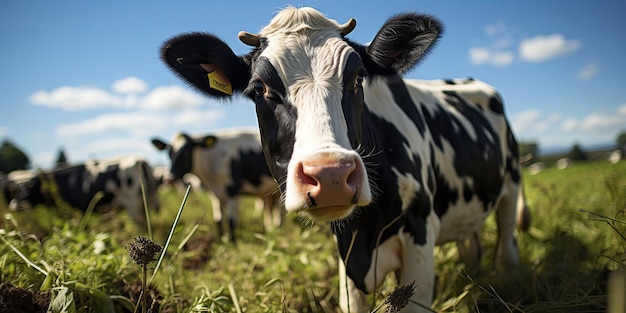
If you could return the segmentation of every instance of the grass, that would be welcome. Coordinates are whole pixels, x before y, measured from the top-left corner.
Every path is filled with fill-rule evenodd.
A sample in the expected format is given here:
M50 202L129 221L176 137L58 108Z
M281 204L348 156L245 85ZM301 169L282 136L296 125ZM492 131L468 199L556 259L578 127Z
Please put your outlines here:
M522 263L517 271L508 273L495 272L492 260L497 231L492 217L488 218L483 235L485 256L479 269L468 268L458 261L455 245L449 244L436 248L437 261L434 311L444 312L605 312L607 308L607 274L624 268L626 261L626 216L626 161L616 165L597 163L580 163L561 171L549 167L539 174L525 176L526 191L533 218L531 231L519 234L518 244ZM337 256L332 236L327 226L318 224L304 226L295 217L289 217L283 228L263 230L261 213L253 210L254 200L245 198L241 206L237 246L218 236L212 220L209 197L193 190L178 221L172 229L183 195L171 190L160 192L162 211L151 215L152 240L163 247L169 241L157 272L153 262L148 266L154 276L148 288L147 306L154 312L336 312L338 299ZM29 211L10 212L0 203L0 282L6 287L7 283L31 294L32 303L41 298L70 312L134 312L141 291L142 269L130 259L125 247L134 237L147 235L147 228L134 224L124 213L82 214L66 207L50 208L41 206ZM394 280L388 276L384 285L371 299L379 313L385 298L395 289Z

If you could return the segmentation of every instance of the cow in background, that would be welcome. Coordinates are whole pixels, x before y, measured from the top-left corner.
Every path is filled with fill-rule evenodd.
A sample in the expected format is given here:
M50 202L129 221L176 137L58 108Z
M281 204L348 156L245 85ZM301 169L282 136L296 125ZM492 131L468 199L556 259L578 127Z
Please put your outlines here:
M505 116L502 99L494 88L477 80L452 85L446 90L429 90L424 83L402 79L402 75L415 66L432 48L442 33L441 24L431 16L409 13L394 16L385 23L367 47L344 38L356 25L354 18L344 24L328 19L315 9L290 7L279 12L259 34L239 33L240 41L253 47L249 55L237 56L225 42L208 33L190 33L177 36L164 43L161 52L162 60L181 78L209 96L224 99L233 94L241 94L254 101L266 159L273 175L278 180L287 211L298 212L314 220L330 222L337 241L340 258L340 300L343 311L362 312L367 310L366 293L373 293L388 273L395 272L399 285L415 284L415 292L404 312L424 311L417 303L430 307L434 286L434 245L455 240L463 250L468 240L469 255L479 258L481 253L477 243L486 215L495 211L498 225L496 264L500 269L510 269L519 263L515 232L521 180L521 168L516 140ZM483 105L475 105L467 94L482 94L489 100Z
M235 241L235 230L237 222L238 200L239 195L251 195L261 197L264 203L264 223L266 227L277 226L281 224L283 213L279 204L279 196L278 187L270 173L265 160L258 131L250 129L232 129L209 134L192 136L182 133L176 133L168 143L155 137L151 142L158 150L167 151L171 161L170 172L172 181L183 179L184 175L190 173L200 178L203 187L213 193L217 199L212 198L214 219L217 224L220 235L224 234L223 217L228 209L228 221L231 241Z
M141 188L143 182L148 208L152 210L158 211L160 206L151 167L143 158L131 156L99 160L90 160L80 164L49 171L32 171L8 174L9 184L13 184L14 191L9 204L9 209L16 210L32 207L38 204L53 205L58 205L57 199L64 201L72 207L85 212L97 192L102 192L103 196L96 204L96 210L101 211L109 211L113 209L125 209L134 221L140 224L145 224L145 211ZM54 184L55 188L50 189L50 183Z

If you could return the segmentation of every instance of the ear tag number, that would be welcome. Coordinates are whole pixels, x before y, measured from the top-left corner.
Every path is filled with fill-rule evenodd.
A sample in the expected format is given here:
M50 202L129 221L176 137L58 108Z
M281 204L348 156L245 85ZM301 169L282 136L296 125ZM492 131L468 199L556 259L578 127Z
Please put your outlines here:
M220 71L214 71L207 74L209 82L209 87L213 89L218 90L229 95L232 95L232 87L230 82L226 76Z

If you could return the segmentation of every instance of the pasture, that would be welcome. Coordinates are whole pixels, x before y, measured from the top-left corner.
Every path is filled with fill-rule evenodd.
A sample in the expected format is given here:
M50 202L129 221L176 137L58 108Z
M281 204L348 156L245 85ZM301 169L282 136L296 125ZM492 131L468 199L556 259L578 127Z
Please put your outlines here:
M434 310L440 312L601 312L607 311L607 278L612 271L623 270L626 261L626 161L614 165L604 162L577 163L563 170L550 167L535 175L524 175L526 194L532 215L530 231L517 235L522 265L516 273L496 273L491 259L497 234L493 217L489 218L483 232L484 253L481 268L469 268L459 262L454 243L436 249L436 278ZM245 199L240 210L238 241L235 246L225 238L218 238L212 219L208 196L195 190L190 193L159 267L149 287L148 306L154 312L335 312L338 300L337 254L329 227L324 224L303 224L296 216L290 216L282 227L264 231L261 211L254 211L254 199ZM142 269L130 259L126 246L136 237L148 235L147 229L134 224L123 211L117 214L81 214L68 208L48 208L40 206L28 211L8 212L4 200L0 206L0 311L10 308L12 312L43 312L49 307L70 312L133 312L141 289ZM173 190L160 191L161 212L151 214L152 241L164 247L184 195ZM385 312L385 299L393 290L393 278L371 298L372 311ZM157 261L148 265L148 279L152 277Z

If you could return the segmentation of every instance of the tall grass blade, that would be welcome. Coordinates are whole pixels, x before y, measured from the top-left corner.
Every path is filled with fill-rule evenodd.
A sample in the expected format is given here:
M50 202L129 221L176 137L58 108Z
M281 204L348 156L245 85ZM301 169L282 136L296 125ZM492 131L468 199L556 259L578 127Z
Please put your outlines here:
M23 254L14 246L3 238L3 241L21 258L30 266L32 267L46 276L48 275L48 272L38 266L27 257Z
M145 183L143 179L145 173L144 172L143 166L140 166L139 169L140 173L139 177L142 197L144 208L145 215L146 219L146 223L148 235L149 240L154 240L152 235L151 220L150 211L149 211L147 199L145 189Z
M242 313L242 310L238 300L238 298L233 285L234 284L230 283L228 285L229 293L230 293L233 304L237 313Z
M159 269L167 250L175 229L177 225L188 197L190 191L191 185L188 185L183 200L171 228L165 244L156 266L150 279L148 285L151 283Z
M102 191L98 191L93 197L90 201L90 202L87 208L80 221L78 229L79 229L79 232L83 232L85 230L87 222L95 209L95 208L97 204L104 196L104 192Z

